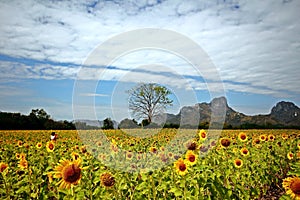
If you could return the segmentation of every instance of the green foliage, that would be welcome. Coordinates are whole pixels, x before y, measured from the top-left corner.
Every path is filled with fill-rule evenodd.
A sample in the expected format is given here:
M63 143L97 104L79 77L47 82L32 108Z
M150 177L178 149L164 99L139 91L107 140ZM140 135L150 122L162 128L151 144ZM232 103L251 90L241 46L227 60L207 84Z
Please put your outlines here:
M75 129L75 125L71 122L66 121L68 120L60 121L54 121L48 113L43 109L32 109L31 113L27 116L19 113L14 113L0 112L0 129L5 130L49 130L53 129L60 130L66 130Z
M166 87L153 83L142 83L144 84L140 84L128 91L129 95L129 108L137 119L146 118L147 118L148 122L151 123L153 118L154 117L160 114L167 106L171 106L173 101L168 96L172 94L170 90L169 91Z
M114 125L113 121L109 118L107 118L103 121L103 125L102 129L106 130L110 129L114 129Z

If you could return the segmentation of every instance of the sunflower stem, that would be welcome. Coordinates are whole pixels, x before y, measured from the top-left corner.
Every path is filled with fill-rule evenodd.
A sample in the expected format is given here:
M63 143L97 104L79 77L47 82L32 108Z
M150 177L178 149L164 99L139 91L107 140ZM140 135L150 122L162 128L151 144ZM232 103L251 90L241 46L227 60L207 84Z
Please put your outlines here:
M2 174L1 172L2 178L3 176L5 190L6 190L7 198L10 199L10 194L9 189L7 185L6 179L4 175L2 175Z
M152 175L151 174L151 179L150 177L151 181L152 189L154 200L156 199L156 190L154 182Z

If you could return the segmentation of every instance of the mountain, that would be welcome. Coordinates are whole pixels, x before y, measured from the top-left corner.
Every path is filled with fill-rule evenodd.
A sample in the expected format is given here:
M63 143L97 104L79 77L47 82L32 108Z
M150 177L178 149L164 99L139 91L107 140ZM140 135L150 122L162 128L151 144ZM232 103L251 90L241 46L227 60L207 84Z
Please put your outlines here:
M264 115L260 115L262 114L252 116L246 115L235 110L228 106L227 99L224 97L218 97L220 98L215 98L209 103L198 103L192 106L186 106L182 107L177 115L165 113L155 118L153 121L158 124L164 123L167 124L180 124L184 127L187 126L194 127L199 125L207 128L209 124L211 117L212 111L214 111L214 121L218 123L222 123L223 116L225 116L224 126L230 128L261 128L300 127L300 108L291 102L286 102L282 101L276 104L271 110L270 114Z
M282 101L277 103L271 110L269 114L262 115L262 114L250 116L235 110L229 106L225 97L217 97L219 98L214 98L211 102L207 103L206 102L200 103L190 106L183 106L180 110L178 114L164 113L154 118L153 122L159 125L165 124L170 125L179 125L183 128L196 127L207 128L209 127L212 113L214 114L214 123L224 124L224 128L300 128L300 108L293 103L289 102ZM103 121L97 120L78 120L74 122L79 122L84 123L88 126L95 127L99 128L103 126ZM133 120L125 119L125 122L123 119L120 124L112 119L115 129L120 125L121 126L127 127L126 120L131 122ZM225 114L225 121L223 121L223 117Z

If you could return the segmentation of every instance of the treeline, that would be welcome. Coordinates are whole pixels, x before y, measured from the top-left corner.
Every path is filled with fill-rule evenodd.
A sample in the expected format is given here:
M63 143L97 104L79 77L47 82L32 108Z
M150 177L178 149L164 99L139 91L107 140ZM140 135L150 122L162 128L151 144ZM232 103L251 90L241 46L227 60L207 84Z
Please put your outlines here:
M66 120L62 121L56 121L52 119L51 119L50 115L47 114L45 110L41 109L32 109L31 113L29 115L25 115L18 113L14 113L0 112L0 129L3 130L57 130L67 130L76 129L75 125L73 123Z
M90 126L83 122L77 122L73 123L66 120L60 121L56 121L52 119L50 115L46 113L45 109L33 109L29 115L25 115L18 113L0 112L0 130L64 130L87 129L114 129L114 123L110 118L106 118L103 122L103 127ZM149 124L146 119L139 123L133 119L124 119L119 123L118 128L121 129L146 128L179 128L196 129L194 128L203 129L207 129L211 127L223 127L223 129L300 129L300 126L287 126L279 124L272 124L268 123L263 125L247 123L236 126L229 124L217 124L216 126L212 125L208 122L203 122L198 125L194 126L186 124L187 125L181 125L174 123L168 123L160 125L153 123Z

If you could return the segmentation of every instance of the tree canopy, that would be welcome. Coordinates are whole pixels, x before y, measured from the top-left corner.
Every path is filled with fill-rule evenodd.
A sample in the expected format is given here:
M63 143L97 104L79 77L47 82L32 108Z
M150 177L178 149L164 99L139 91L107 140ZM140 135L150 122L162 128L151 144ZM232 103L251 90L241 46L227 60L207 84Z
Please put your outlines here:
M128 91L129 95L129 108L132 112L133 115L138 119L147 119L149 124L152 122L153 117L158 116L167 106L171 106L173 101L169 97L169 95L173 93L165 87L154 83L141 83L143 84L139 84Z

